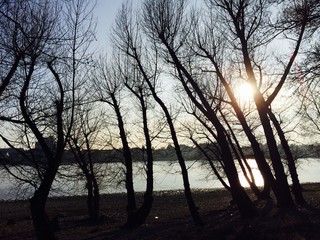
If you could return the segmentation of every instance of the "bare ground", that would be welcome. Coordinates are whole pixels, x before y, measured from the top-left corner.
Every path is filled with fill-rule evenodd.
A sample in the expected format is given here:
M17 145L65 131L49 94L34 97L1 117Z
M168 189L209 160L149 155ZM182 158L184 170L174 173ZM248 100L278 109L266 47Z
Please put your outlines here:
M101 222L97 224L92 224L88 221L85 197L66 197L49 199L47 206L48 216L59 218L59 229L56 234L58 239L64 240L69 239L77 239L81 240L90 239L96 240L105 239L224 239L243 239L247 240L254 239L288 239L300 240L304 239L313 240L320 239L320 184L306 184L304 188L304 194L309 206L299 207L297 212L281 212L268 201L255 201L260 211L260 216L252 219L241 219L236 207L230 204L231 197L229 193L223 190L209 191L195 191L193 196L205 223L204 227L195 227L189 213L183 192L156 192L152 211L146 223L139 228L129 230L122 227L126 220L126 195L120 194L102 195L101 200ZM0 202L0 239L35 239L28 201L17 201L15 202ZM138 199L142 198L142 194L138 194Z

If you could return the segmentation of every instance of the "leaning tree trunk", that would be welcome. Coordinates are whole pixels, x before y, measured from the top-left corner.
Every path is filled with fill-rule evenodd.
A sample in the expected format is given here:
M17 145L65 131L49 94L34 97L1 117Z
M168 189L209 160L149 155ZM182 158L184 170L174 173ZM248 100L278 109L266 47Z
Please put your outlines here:
M264 181L264 188L260 194L260 198L270 198L270 187L275 181L269 166L266 160L263 152L257 140L249 126L243 112L240 107L228 83L220 71L219 67L215 61L210 55L206 56L210 59L215 67L218 76L225 88L231 101L231 106L232 106L239 121L251 145L252 150L258 167L262 177Z
M56 174L58 167L49 167L45 173L43 180L31 199L30 200L30 208L34 227L38 240L55 240L56 238L54 233L56 229L50 221L46 213L45 209L46 203L50 190L51 186Z
M125 184L127 192L127 213L128 217L127 220L130 224L134 219L134 215L137 209L136 204L135 194L133 182L133 174L132 157L130 148L127 140L125 131L124 127L124 123L122 117L118 104L117 100L114 95L115 94L111 94L111 97L113 102L113 106L117 116L118 124L120 135L121 140L123 148L123 154L126 171L125 174Z
M247 46L247 42L244 38L240 38L242 48L243 60L245 67L249 83L252 83L252 86L254 86L254 95L253 97L264 133L269 151L270 157L275 175L275 181L271 180L272 188L274 192L277 199L278 206L285 209L294 207L294 203L291 195L287 179L281 160L277 145L270 122L268 116L268 105L265 100L263 96L256 85L256 79L249 55L249 52Z
M203 225L203 223L202 219L201 219L196 206L193 199L190 187L188 173L183 156L182 155L180 147L175 130L172 119L168 110L168 109L164 103L158 96L153 85L152 84L143 67L138 57L136 56L135 60L136 59L138 67L141 72L144 79L147 83L154 99L159 104L165 115L168 125L169 125L171 137L173 141L175 148L176 153L181 170L183 179L184 187L184 191L190 213L193 219L195 224L201 226Z
M193 199L191 191L190 186L187 168L186 169L185 161L182 154L178 140L175 130L174 125L169 112L163 101L158 97L155 91L155 90L149 80L148 79L148 84L154 98L158 103L164 112L170 129L171 137L173 141L175 148L175 150L181 170L183 181L184 187L184 191L190 213L196 225L201 226L203 225L203 222L199 214L196 206Z
M261 122L263 127L269 151L270 157L275 174L276 178L276 183L272 187L276 196L277 200L278 207L286 209L294 207L294 203L291 195L286 175L281 161L281 157L279 153L277 145L269 119L267 115L267 109L261 105L261 99L256 99L256 104Z
M180 78L185 90L190 98L202 112L212 124L215 128L218 134L215 134L217 142L221 150L222 160L225 165L225 172L228 178L233 199L237 204L242 215L246 217L256 216L257 212L255 207L251 200L246 193L240 183L237 172L225 133L225 129L203 94L197 83L193 79L181 64L175 55L173 55L173 59L174 59L177 65ZM185 82L181 71L183 71L186 75L193 88L200 98L203 106L196 100Z
M191 215L193 219L195 224L201 226L203 225L203 223L202 219L201 219L196 206L193 199L191 191L190 186L187 168L180 147L176 133L174 127L172 120L167 108L164 105L162 101L161 100L162 109L164 110L170 130L171 135L175 148L176 153L181 170L183 181L184 187L184 191L189 209Z
M302 192L302 188L300 184L298 176L297 171L292 153L287 141L284 133L278 121L275 116L269 108L268 115L269 115L272 122L276 129L282 145L283 149L285 152L287 158L288 164L289 169L292 181L292 189L295 199L297 203L302 205L306 204L306 202L303 196Z
M241 185L236 167L229 147L228 142L224 134L224 130L222 125L216 123L215 128L216 126L217 132L217 141L221 149L222 157L223 161L225 165L225 172L227 176L230 185L232 197L239 209L241 216L246 217L252 217L257 215L257 210L255 206Z
M256 184L255 181L254 175L253 175L251 167L248 163L246 158L243 153L240 145L235 135L233 130L223 114L221 110L219 111L223 118L229 130L231 135L231 137L225 130L225 134L234 153L235 157L238 161L240 167L243 173L245 178L249 185L251 189L254 193L258 199L261 199L261 193ZM231 138L232 137L235 142L235 145L233 142ZM248 175L247 171L249 171L250 177ZM243 163L244 162L246 166L246 169Z

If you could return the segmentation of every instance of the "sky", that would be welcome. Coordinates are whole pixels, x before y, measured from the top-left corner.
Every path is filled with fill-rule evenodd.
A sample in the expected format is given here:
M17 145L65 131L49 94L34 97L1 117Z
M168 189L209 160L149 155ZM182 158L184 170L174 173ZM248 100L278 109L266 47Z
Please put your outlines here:
M120 9L121 5L126 0L97 0L97 4L93 12L94 18L96 19L97 23L97 29L96 27L97 35L97 41L98 39L97 45L99 49L104 49L107 45L108 47L109 36L110 30L119 9Z

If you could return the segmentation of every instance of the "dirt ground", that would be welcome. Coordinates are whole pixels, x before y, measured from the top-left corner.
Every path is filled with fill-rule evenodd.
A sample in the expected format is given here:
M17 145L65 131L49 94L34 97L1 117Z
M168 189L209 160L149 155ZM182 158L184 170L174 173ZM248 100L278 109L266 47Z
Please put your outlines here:
M126 195L120 194L102 195L101 200L101 223L93 225L88 221L85 197L66 197L49 199L47 206L48 216L59 218L59 229L56 234L58 239L64 240L69 239L77 239L81 240L90 239L98 240L103 239L209 239L224 239L228 240L237 239L260 239L315 240L320 239L320 184L308 184L304 186L304 195L308 202L308 206L298 208L297 212L281 212L268 201L255 201L260 210L261 216L251 219L241 219L236 207L230 203L231 199L230 194L224 190L208 191L195 191L193 195L201 216L205 223L204 227L196 227L191 219L184 196L182 191L156 192L152 211L146 223L137 229L129 230L122 227L126 220ZM0 202L0 239L20 240L25 239L35 239L28 201L17 201L15 202ZM138 194L137 198L141 200L143 194ZM263 212L267 207L270 211Z

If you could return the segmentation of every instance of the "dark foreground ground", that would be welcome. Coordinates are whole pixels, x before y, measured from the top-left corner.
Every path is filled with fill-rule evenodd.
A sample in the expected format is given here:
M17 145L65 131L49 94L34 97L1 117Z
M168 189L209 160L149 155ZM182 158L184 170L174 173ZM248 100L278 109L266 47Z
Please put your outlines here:
M95 225L89 223L86 214L86 201L84 197L74 197L50 199L48 203L48 214L52 217L59 216L59 229L56 236L61 240L70 239L92 239L96 240L105 239L221 239L229 240L236 239L248 240L253 239L273 239L315 240L320 239L320 184L304 184L305 194L309 207L299 207L297 213L283 213L274 208L263 216L252 219L241 219L236 208L230 204L230 194L225 191L194 191L194 199L205 223L205 227L195 227L189 214L185 199L182 192L159 192L155 194L154 206L146 224L137 229L129 230L121 228L126 219L125 209L126 205L126 197L122 194L105 195L101 197L101 210L102 218L100 223ZM0 202L0 239L35 239L30 214L28 201L19 201L15 202ZM269 201L255 202L261 210L273 208Z

